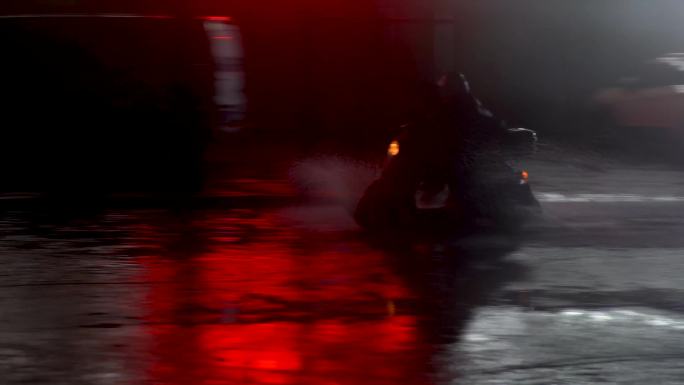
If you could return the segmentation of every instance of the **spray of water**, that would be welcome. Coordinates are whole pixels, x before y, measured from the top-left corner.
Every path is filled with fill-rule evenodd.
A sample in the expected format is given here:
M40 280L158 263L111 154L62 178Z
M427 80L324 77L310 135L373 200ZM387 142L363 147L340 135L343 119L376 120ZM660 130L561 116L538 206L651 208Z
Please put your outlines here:
M348 212L352 212L365 190L380 174L381 170L379 166L339 156L318 156L298 161L290 171L291 182L299 188L301 193L315 203L327 203L345 208Z

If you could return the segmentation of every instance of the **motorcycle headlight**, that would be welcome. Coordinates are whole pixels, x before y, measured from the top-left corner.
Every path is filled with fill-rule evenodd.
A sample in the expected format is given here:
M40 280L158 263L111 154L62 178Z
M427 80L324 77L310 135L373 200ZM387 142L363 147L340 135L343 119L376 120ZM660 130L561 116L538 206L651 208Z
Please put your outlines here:
M388 155L393 157L399 154L400 150L400 146L399 142L395 140L396 141L393 141L389 144L387 152L388 152Z
M529 172L525 170L523 170L520 174L520 184L527 184L529 181Z

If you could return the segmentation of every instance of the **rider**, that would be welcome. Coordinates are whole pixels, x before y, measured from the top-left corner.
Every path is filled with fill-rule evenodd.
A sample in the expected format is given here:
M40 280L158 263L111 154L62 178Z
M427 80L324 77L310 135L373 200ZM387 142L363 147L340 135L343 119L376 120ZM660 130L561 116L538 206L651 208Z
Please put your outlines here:
M440 95L440 104L436 112L437 118L434 125L437 130L432 140L437 140L441 137L450 143L453 149L467 157L476 156L485 152L496 151L506 131L506 123L496 118L490 111L483 107L481 103L472 93L469 83L463 74L444 75L438 82L438 87Z
M392 181L395 197L407 203L413 201L416 191L419 187L429 195L440 192L446 183L454 194L462 196L466 193L463 181L473 182L476 171L484 162L499 162L499 149L502 139L506 132L506 124L482 106L480 102L472 93L468 82L463 74L444 75L443 77L426 92L420 117L417 121L409 125L402 141L401 152L383 174L383 178Z

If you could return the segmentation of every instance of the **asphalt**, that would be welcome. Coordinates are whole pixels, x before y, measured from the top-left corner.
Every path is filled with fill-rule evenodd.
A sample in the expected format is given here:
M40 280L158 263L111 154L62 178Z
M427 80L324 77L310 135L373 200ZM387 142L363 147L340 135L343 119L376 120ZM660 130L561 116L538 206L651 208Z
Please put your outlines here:
M298 191L299 199L275 204L246 200L229 205L207 205L170 210L162 207L105 206L84 211L3 205L0 237L0 384L518 384L681 384L684 377L684 219L684 173L661 166L620 165L588 157L524 162L544 212L515 234L483 233L461 236L373 238L359 230L349 216L349 206L375 170L341 158L319 158L297 164L291 175L295 190L279 189L284 197ZM251 180L251 191L276 191L272 181Z

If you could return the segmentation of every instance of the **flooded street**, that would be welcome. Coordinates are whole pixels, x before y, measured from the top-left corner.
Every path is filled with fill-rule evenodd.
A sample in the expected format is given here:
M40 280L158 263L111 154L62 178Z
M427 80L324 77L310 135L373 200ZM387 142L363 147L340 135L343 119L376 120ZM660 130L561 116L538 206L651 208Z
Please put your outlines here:
M354 232L321 233L295 228L278 211L241 209L198 211L180 214L152 211L98 213L90 217L47 223L47 218L15 213L3 222L0 330L0 369L4 383L98 384L145 383L155 384L270 383L356 383L362 382L395 383L411 378L420 383L429 357L415 310L416 294L388 263L386 255L365 245Z
M684 385L684 0L622 1L462 0L227 1L213 0L28 0L0 2L0 385Z
M643 173L654 187L631 194L619 171L566 171L562 178L551 172L536 188L546 214L518 236L483 234L462 238L430 239L411 237L381 240L362 235L342 208L321 205L180 210L104 209L78 213L44 210L6 211L0 224L0 384L559 384L600 383L613 384L678 384L684 373L684 319L682 315L684 204L675 198L665 201L633 198L637 196L678 196L671 182L679 173ZM622 186L617 197L593 187L598 179ZM656 183L670 186L667 192Z

